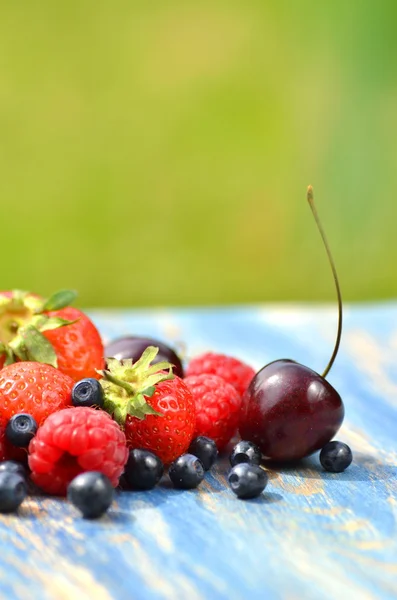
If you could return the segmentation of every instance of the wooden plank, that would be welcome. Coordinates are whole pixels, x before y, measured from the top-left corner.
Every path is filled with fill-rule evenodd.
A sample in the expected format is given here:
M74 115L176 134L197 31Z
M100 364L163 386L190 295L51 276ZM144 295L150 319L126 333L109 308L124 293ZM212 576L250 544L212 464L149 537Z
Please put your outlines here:
M114 507L106 517L97 522L84 521L66 502L53 499L29 499L16 516L0 516L0 598L54 600L116 599L157 600L192 599L332 599L339 597L352 599L395 598L397 594L397 455L395 442L397 419L397 304L347 307L341 353L329 378L345 399L346 421L337 438L351 444L356 460L344 475L323 473L315 455L297 468L270 472L270 481L264 496L251 501L238 501L226 486L227 459L223 457L198 490L184 492L173 490L167 481L151 492L119 494ZM92 311L92 315L107 339L128 333L147 334L185 346L187 357L209 349L236 354L257 368L271 360L287 356L321 371L332 348L336 318L334 308L255 306L221 310L199 309L144 311Z

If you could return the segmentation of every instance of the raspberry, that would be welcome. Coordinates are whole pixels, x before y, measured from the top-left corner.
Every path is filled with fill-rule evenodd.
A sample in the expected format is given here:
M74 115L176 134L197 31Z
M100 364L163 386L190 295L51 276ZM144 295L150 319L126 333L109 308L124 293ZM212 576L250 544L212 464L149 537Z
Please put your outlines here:
M250 366L235 358L221 354L208 352L191 360L188 367L186 375L188 377L192 375L209 374L216 375L235 387L238 392L242 396L248 387L256 372Z
M196 407L196 428L193 437L204 436L214 439L219 451L231 440L238 426L241 406L241 397L234 387L216 375L200 374L202 375L192 376L185 378L185 382L192 392Z
M125 436L119 426L108 414L103 411L87 407L76 407L63 409L49 416L30 443L29 448L29 466L32 472L31 478L39 487L49 494L60 495L66 495L67 485L79 474L86 471L99 471L109 478L113 486L117 487L119 478L123 471L128 457Z

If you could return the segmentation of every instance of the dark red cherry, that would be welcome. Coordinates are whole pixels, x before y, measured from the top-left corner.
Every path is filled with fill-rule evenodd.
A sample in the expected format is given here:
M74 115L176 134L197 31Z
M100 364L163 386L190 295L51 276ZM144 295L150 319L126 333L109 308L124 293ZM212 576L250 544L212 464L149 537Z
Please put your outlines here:
M327 253L335 284L338 302L338 325L335 346L330 359L322 375L296 362L286 359L278 360L263 367L254 377L243 398L240 428L242 438L255 443L259 446L265 459L281 462L298 460L320 449L332 439L342 423L344 416L344 407L340 396L325 378L333 365L339 349L342 331L342 299L335 264L323 229L314 204L313 190L310 185L307 192L307 199Z
M341 426L344 416L344 406L340 396L327 380L309 368L291 360L283 359L268 364L255 375L243 399L240 433L242 437L255 443L260 447L265 459L276 461L291 461L300 459L320 449L331 440Z
M164 361L168 361L174 366L173 370L174 374L180 377L184 376L183 366L181 360L174 350L165 344L152 338L136 336L126 336L111 342L105 347L105 356L115 358L119 360L132 359L135 361L139 359L146 348L152 345L160 349L153 363L154 364Z

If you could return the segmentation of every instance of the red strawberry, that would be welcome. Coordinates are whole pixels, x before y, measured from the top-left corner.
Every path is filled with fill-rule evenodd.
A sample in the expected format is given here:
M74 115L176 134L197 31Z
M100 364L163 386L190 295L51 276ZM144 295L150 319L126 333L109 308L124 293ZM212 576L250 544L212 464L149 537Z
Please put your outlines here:
M196 426L194 437L201 435L206 436L214 440L219 450L225 447L236 431L238 426L242 401L241 397L234 387L226 382L221 378L215 375L202 374L185 378L185 382L192 392L196 407Z
M31 477L35 484L46 492L55 495L65 495L67 487L71 480L79 474L86 471L99 471L109 478L113 486L116 488L128 457L125 436L115 421L103 411L87 407L73 407L61 410L51 415L39 429L29 445L29 466L32 472Z
M163 371L171 365L163 362L150 366L158 352L158 348L148 347L136 363L126 360L121 363L114 359L108 359L108 370L104 372L104 378L101 382L104 392L104 407L125 429L127 444L130 448L144 448L152 451L167 465L187 450L191 442L195 426L195 406L191 392L182 379Z
M187 377L194 375L209 374L216 375L220 377L229 384L233 385L240 395L242 396L248 387L255 374L254 369L237 359L226 355L208 352L191 360L188 366L186 374Z
M86 377L99 377L96 370L104 367L104 350L100 336L94 325L86 315L78 310L67 306L76 296L74 292L67 291L59 292L46 301L36 295L24 292L16 291L0 293L0 367L11 362L28 360L50 364L70 376L76 381Z
M159 412L163 416L149 415L142 420L128 414L125 424L125 431L127 439L127 445L131 448L143 448L153 451L166 465L171 463L188 449L193 436L195 420L194 402L191 393L182 379L176 376L173 380L164 381L157 384L155 393L147 401L153 409Z
M4 426L13 415L22 412L31 414L39 425L52 413L71 404L71 393L74 383L72 379L50 365L27 361L15 363L3 368L0 372L0 425Z
M100 379L97 370L103 369L104 365L104 348L98 331L92 322L83 312L71 307L67 307L57 311L52 311L47 314L51 317L56 317L76 322L64 327L46 331L42 334L51 342L57 357L58 369L71 377L76 381L88 377Z

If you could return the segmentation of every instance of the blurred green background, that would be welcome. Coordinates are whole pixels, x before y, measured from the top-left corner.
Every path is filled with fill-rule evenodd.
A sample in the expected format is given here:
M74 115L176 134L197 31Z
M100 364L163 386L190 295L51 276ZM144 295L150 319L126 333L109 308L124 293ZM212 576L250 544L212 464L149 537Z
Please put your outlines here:
M396 2L382 0L288 1L241 0L163 1L16 0L0 3L0 187L2 247L1 289L19 287L45 294L67 286L79 289L81 306L127 306L204 304L288 300L333 300L335 296L323 249L305 200L306 185L314 184L317 204L335 256L346 300L376 299L397 296L396 258L397 178L397 69Z

